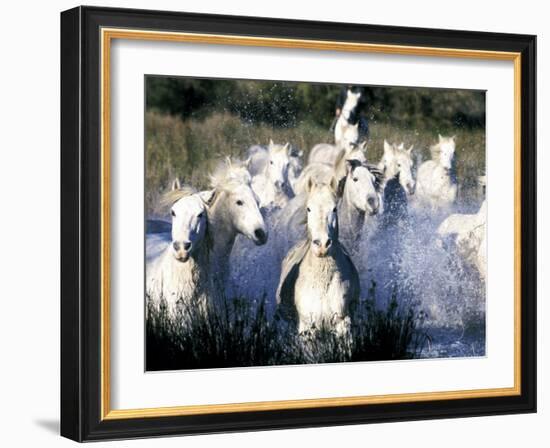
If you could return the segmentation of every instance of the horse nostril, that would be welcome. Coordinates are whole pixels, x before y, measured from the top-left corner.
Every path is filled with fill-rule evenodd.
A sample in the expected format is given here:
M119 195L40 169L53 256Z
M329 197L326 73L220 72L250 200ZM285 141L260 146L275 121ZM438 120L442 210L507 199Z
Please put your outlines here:
M317 246L321 246L321 241L319 239L315 239L314 241L313 239L313 244Z
M367 198L367 202L370 207L374 209L377 205L377 199L371 196Z
M264 230L259 228L260 229L256 229L254 232L255 237L260 241L264 242L267 238L267 236Z
M187 251L191 248L192 244L191 242L184 242L183 245L184 250Z
M180 247L180 246L179 242L175 241L173 243L173 247L175 251L179 251Z
M332 240L330 239L328 239L325 244L325 248L327 248L327 249L331 246L332 242Z

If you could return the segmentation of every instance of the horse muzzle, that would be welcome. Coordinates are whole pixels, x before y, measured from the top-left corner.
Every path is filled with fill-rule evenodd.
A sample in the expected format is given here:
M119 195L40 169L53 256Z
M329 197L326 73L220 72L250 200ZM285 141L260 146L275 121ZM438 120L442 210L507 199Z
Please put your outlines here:
M263 229L259 228L254 231L254 236L253 240L256 245L258 246L263 245L267 242L268 238L268 235Z
M191 255L192 243L187 241L182 243L175 241L172 244L173 254L176 260L183 263L188 261Z
M328 238L324 242L319 239L314 239L312 242L312 246L313 254L317 257L322 258L328 255L333 243L332 239Z
M379 210L379 205L380 205L379 201L377 197L369 196L367 199L367 211L369 216L373 216L378 214Z

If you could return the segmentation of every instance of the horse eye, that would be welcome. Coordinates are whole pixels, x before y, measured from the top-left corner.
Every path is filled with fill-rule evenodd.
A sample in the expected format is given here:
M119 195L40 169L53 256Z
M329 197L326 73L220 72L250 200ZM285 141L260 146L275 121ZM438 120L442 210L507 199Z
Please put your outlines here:
M358 180L357 176L356 178L355 176L353 179L354 182L357 182Z
M311 212L311 210L308 206L307 208L307 212Z
M334 206L333 213L336 213L337 212L337 208L335 207Z
M241 200L237 200L236 203L238 206L242 206L243 205L243 201Z
M275 163L272 161L270 161L270 164L273 165Z
M401 168L401 164L399 163L396 165L400 168Z
M175 212L173 211L175 210L171 210L171 216L174 217L176 216Z

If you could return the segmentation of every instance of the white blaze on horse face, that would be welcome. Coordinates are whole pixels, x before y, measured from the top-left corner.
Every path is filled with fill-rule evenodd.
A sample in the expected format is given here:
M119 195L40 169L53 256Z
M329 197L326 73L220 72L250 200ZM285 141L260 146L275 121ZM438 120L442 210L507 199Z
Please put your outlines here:
M262 245L266 243L268 237L264 220L261 214L258 204L258 198L250 187L244 184L236 187L227 195L228 209L231 216L231 220L237 232L252 240L257 245Z
M374 215L378 213L379 207L379 197L375 185L376 180L374 175L369 171L367 167L360 165L350 169L346 183L346 187L351 203L356 209L367 213L370 215Z
M455 136L449 138L445 137L439 136L440 156L440 165L444 168L448 170L452 169L452 164L454 159L455 151Z
M198 194L184 197L177 201L171 208L172 222L172 252L174 257L179 261L186 262L197 247L199 246L205 235L207 225L206 208L204 203Z
M404 143L398 146L389 144L384 140L384 155L382 161L382 168L385 172L385 176L387 180L391 179L397 176L399 177L399 181L404 190L410 195L414 194L415 186L415 181L412 174L413 163L412 154L413 146L411 146L407 149L404 148Z
M337 222L336 196L332 188L327 185L313 185L310 190L307 202L307 227L311 242L313 254L318 257L323 257L327 255L338 238L338 220Z

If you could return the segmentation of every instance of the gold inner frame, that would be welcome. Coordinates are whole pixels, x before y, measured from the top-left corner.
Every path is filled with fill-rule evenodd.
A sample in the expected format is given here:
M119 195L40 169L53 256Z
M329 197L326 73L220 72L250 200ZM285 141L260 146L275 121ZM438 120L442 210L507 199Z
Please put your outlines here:
M101 28L101 241L101 407L101 420L208 414L238 412L294 409L390 403L397 403L521 395L521 196L521 53L475 50L328 41L187 33L148 31L133 29ZM374 53L513 61L514 65L514 284L514 387L502 388L360 396L220 404L131 409L110 409L110 355L110 142L110 52L112 39L182 42L221 45L231 45Z

